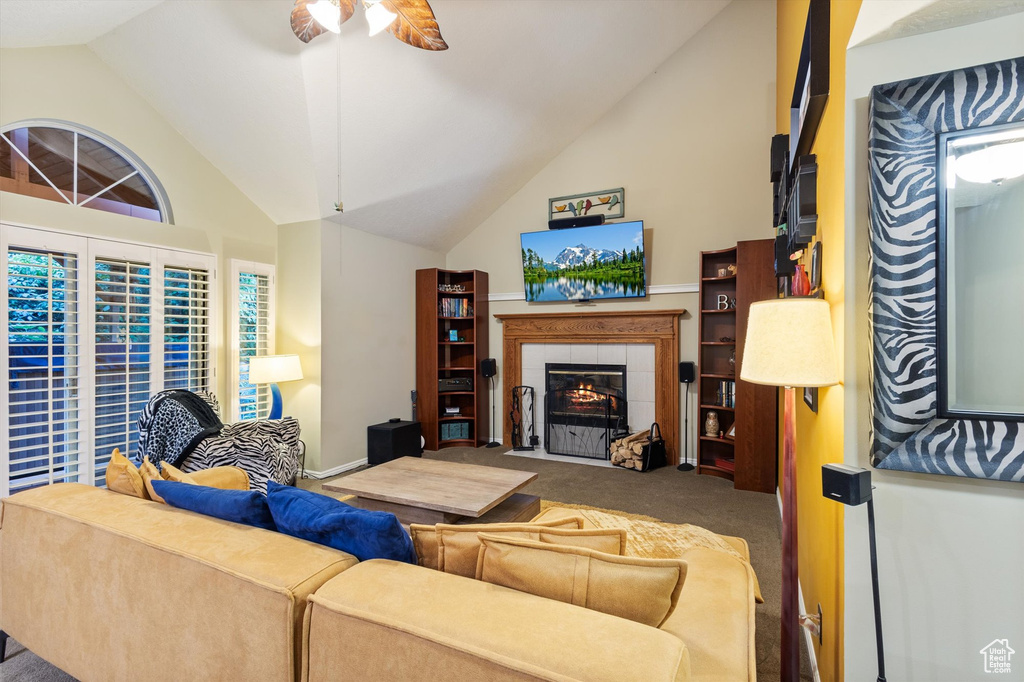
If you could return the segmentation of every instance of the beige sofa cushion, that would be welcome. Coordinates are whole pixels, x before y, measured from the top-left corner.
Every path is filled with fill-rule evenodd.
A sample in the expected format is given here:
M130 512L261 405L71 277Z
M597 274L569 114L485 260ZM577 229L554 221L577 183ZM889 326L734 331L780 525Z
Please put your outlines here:
M550 527L528 524L507 524L507 528L493 529L486 524L470 526L457 526L438 524L436 530L438 549L438 570L466 577L475 577L481 545L479 534L485 531L489 536L524 539L540 542L587 548L605 553L621 555L625 551L626 531L622 529L585 529Z
M617 616L653 627L659 627L675 608L686 577L687 563L681 560L623 557L599 552L584 548L507 538L481 533L479 537L482 544L479 554L476 579Z
M581 516L584 520L584 527L625 527L630 538L625 555L647 558L677 558L689 550L699 546L722 551L750 563L749 546L743 538L718 534L701 527L687 524L672 524L651 520L636 520L619 516L605 510L591 509L576 509L553 506L545 509L530 521L534 523L545 522L569 516ZM764 603L755 572L754 579L755 596L757 603Z
M688 564L687 578L675 609L661 628L686 642L691 657L691 674L694 681L756 680L754 574L749 564L719 551L705 548L694 548L683 553L682 557Z
M3 500L0 560L0 596L3 629L33 652L81 680L277 680L288 682L297 679L302 617L307 597L326 581L358 562L350 555L278 533L240 525L81 484L62 483L21 492ZM153 589L153 576L172 576L174 591ZM117 656L110 653L119 641L136 643L116 648Z
M568 515L554 519L533 523L470 524L459 526L451 526L444 524L431 525L411 524L410 531L417 557L418 564L431 569L439 569L439 546L437 528L442 526L446 528L457 528L474 535L481 531L497 532L514 531L524 528L528 530L537 527L551 527L579 529L583 527L584 520L578 516ZM472 553L472 568L466 577L472 577L475 573L476 557L479 547L477 542Z
M685 644L668 633L598 612L421 567L381 560L364 561L328 582L311 597L306 622L309 643L303 666L303 681L324 682L341 679L398 682L409 680L520 682L525 680L607 682L681 682L688 679L689 666Z

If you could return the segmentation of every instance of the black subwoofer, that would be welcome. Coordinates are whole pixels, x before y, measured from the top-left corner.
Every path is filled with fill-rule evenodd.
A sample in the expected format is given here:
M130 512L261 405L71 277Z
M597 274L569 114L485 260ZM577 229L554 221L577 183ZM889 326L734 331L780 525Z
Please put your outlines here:
M368 464L372 466L380 464L405 456L421 457L421 427L419 422L401 421L391 421L385 423L369 426L367 430Z

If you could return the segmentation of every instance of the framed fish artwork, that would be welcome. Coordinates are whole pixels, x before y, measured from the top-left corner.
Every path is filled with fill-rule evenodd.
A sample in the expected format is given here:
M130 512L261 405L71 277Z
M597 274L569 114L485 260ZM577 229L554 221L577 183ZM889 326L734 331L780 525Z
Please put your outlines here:
M549 220L601 214L607 220L624 218L624 188L607 190L554 198L549 199Z

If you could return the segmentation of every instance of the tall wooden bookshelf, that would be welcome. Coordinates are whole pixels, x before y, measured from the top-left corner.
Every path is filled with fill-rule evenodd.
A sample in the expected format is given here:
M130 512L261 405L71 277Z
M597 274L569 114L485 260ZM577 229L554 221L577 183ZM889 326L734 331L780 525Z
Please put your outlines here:
M417 417L420 422L426 449L433 450L457 446L480 447L489 440L489 405L487 380L480 374L480 362L488 354L488 274L480 271L452 271L433 268L416 271L416 369ZM439 391L439 383L446 379L469 379L473 385L455 390ZM457 415L449 412L458 409Z
M739 379L749 306L752 302L777 297L777 287L773 269L774 240L739 241L735 247L723 250L702 252L700 267L700 341L699 368L698 473L719 476L733 481L736 489L775 493L777 479L778 391L775 387L752 384ZM717 412L721 436L705 434L705 423L710 411ZM735 436L728 435L735 425Z

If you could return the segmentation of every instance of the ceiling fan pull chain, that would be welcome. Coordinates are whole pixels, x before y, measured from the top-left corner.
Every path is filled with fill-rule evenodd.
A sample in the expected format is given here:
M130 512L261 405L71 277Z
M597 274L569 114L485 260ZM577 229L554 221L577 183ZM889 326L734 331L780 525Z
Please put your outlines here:
M342 194L342 181L341 177L342 155L342 149L341 102L342 78L342 61L341 36L337 35L337 69L336 116L337 158L337 201L334 206L336 212L343 213L344 209Z

